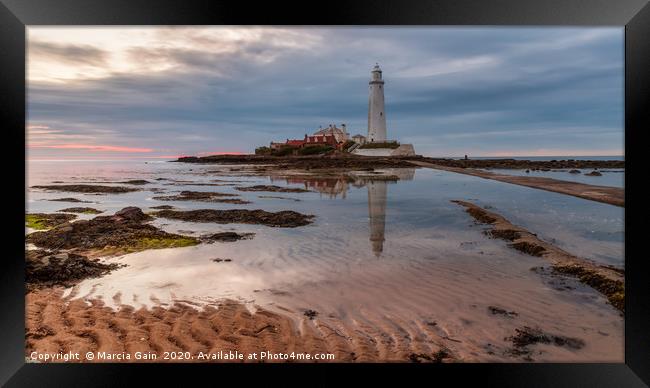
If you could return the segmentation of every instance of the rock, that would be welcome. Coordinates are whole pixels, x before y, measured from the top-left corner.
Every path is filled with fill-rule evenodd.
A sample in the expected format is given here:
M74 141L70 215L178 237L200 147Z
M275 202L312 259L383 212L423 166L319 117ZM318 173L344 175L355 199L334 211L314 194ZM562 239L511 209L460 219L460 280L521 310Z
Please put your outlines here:
M32 186L32 188L49 190L60 191L72 192L87 193L102 194L109 193L125 193L129 192L138 191L139 189L127 187L117 186L88 185L88 184L73 184L69 185L42 185Z
M509 317L513 317L518 315L519 314L513 311L508 311L504 309L494 306L488 306L488 310L494 315L503 315Z
M137 207L127 207L115 212L114 216L129 220L138 222L151 219L151 217L143 213L141 209Z
M70 202L73 203L93 203L90 201L86 201L75 198L66 197L67 198L50 199L48 201Z
M112 263L106 264L88 259L86 256L67 252L55 253L51 253L44 250L28 250L26 253L26 281L28 289L44 287L60 286L69 287L81 280L88 278L98 277L108 273L120 267L120 265Z
M103 212L103 211L88 207L70 207L72 208L67 208L59 210L57 211L60 212L74 213L91 214L99 214Z
M149 184L150 182L146 180L139 179L135 179L133 180L129 180L121 182L118 182L124 184L138 185L142 185Z
M240 204L248 204L252 202L246 200L230 198L224 199L220 197L237 197L237 194L214 192L182 191L179 195L165 196L157 196L152 198L156 200L169 201L190 201L213 202L223 203Z
M543 247L534 243L526 241L521 241L515 243L509 244L509 246L522 252L534 256L541 257L547 250Z
M218 210L212 209L200 209L187 211L164 210L153 213L157 217L194 222L210 222L222 224L230 223L259 224L275 227L296 227L310 224L315 216L302 214L294 211L289 211L269 212L259 209L255 210L241 209Z
M197 238L168 233L143 222L152 218L136 207L127 207L110 216L98 216L90 220L82 220L71 223L67 223L49 230L32 233L26 236L26 241L42 248L72 250L78 254L96 253L111 254L120 254L140 251L148 249L168 248L195 245L200 242Z
M73 214L57 214L35 213L31 213L25 215L26 226L30 228L39 230L46 229L58 226L66 223L76 218L77 216Z
M580 174L581 172L582 171L575 169L573 169L569 171L569 173L574 174Z
M244 187L235 187L236 190L241 191L253 191L274 192L298 193L310 192L310 190L299 188L295 188L283 187L272 185L254 185L256 186Z
M304 312L304 315L308 317L311 321L312 320L318 315L318 312L314 310L308 309Z
M592 171L589 173L584 174L587 176L601 176L603 175L599 172L595 170L593 171Z
M547 344L552 344L556 346L567 347L573 349L580 349L585 346L585 342L581 339L551 334L543 332L541 329L525 326L521 328L515 329L516 335L506 338L506 340L510 340L516 348L525 348L528 346L540 343Z
M240 234L233 232L222 232L209 235L200 237L202 240L210 242L220 241L221 242L232 242L237 241L243 239L248 239L253 237L255 233L244 233Z

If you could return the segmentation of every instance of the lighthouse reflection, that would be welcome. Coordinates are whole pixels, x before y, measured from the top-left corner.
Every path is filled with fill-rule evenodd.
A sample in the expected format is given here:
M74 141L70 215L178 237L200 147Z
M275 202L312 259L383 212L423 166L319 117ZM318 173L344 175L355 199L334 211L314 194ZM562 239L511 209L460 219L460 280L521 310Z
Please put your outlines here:
M388 186L402 180L414 180L415 168L397 168L369 172L365 171L353 172L355 171L325 176L312 176L308 175L298 176L270 176L272 181L281 179L291 184L303 184L306 189L318 192L327 197L345 199L347 193L351 187L360 188L366 187L368 198L369 237L372 253L379 258L384 250L386 215L388 192Z

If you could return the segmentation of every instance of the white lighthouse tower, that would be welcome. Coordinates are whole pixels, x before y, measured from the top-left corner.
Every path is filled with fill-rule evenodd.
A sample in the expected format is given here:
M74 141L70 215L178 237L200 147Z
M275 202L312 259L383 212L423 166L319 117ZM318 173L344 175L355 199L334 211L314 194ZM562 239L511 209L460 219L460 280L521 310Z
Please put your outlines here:
M368 122L368 133L367 142L386 142L386 120L385 115L384 92L383 88L384 84L382 77L382 71L377 63L371 71L371 79L369 83L369 99Z

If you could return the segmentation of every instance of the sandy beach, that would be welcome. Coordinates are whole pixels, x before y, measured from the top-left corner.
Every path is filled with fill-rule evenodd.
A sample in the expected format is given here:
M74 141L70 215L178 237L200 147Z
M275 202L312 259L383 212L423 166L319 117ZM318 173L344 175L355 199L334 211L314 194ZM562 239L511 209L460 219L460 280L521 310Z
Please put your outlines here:
M450 172L389 166L373 169L353 160L355 167L315 169L269 165L197 165L177 163L148 166L131 181L92 176L93 172L61 180L64 184L32 185L39 209L27 221L42 230L28 230L28 291L26 295L26 357L41 353L92 352L114 356L77 362L508 362L580 361L615 362L623 357L622 326L624 267L571 253L572 240L514 213L515 221L463 195L468 183L485 193L482 202L505 197L482 189L486 185L521 200L517 190L526 190L564 202L590 216L599 204L570 196L514 186ZM389 193L404 186L413 205L392 213ZM436 183L458 188L432 202L428 190L408 188L410 181L426 188ZM223 353L276 354L276 358L242 360L223 358ZM84 202L84 207L67 207L57 201L63 199ZM323 356L319 359L281 358L285 354ZM437 216L422 214L421 206L430 207ZM269 211L255 210L261 201ZM366 217L369 221L359 224L352 220ZM238 199L233 203L220 203L220 199ZM63 208L61 214L47 209Z

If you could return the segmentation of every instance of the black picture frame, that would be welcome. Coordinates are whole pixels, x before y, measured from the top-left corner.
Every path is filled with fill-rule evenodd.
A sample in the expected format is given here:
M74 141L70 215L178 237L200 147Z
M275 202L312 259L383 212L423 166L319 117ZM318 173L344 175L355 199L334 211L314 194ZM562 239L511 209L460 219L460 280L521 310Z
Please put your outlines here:
M518 0L474 1L470 0L303 2L297 4L269 2L138 0L0 0L0 117L2 124L6 174L10 174L8 180L4 240L5 247L0 275L0 297L3 309L0 331L0 383L10 386L90 386L135 385L134 374L144 374L170 384L186 386L194 379L207 377L213 383L225 383L224 373L236 374L246 383L257 377L265 386L283 373L283 383L324 384L350 383L354 380L365 385L394 378L403 383L410 377L424 378L427 385L447 380L456 385L466 383L494 386L591 386L643 387L650 384L650 273L643 247L642 212L642 189L644 131L650 130L650 6L647 0L550 0L542 1ZM52 364L42 365L25 363L24 294L24 210L16 205L25 199L25 164L18 163L25 155L26 90L25 85L25 30L29 25L165 25L169 24L190 25L252 25L464 25L625 26L625 220L626 240L625 362L620 364L452 364L434 365L386 364L270 365L106 364ZM343 378L338 372L349 372Z

